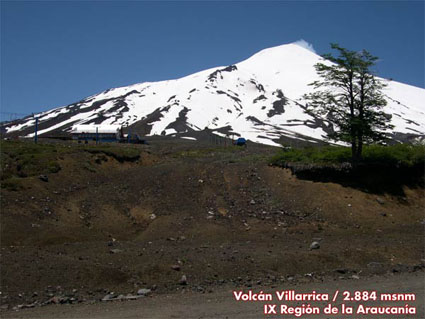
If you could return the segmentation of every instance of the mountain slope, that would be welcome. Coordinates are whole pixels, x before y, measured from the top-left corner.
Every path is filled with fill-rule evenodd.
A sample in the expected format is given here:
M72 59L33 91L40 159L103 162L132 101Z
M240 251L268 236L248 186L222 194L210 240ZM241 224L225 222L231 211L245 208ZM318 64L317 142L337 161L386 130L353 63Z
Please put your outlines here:
M234 134L243 136L251 141L274 145L283 137L312 141L324 140L327 131L332 130L332 126L321 118L313 114L306 114L300 97L312 89L307 85L317 79L314 64L321 61L321 57L297 44L293 43L263 50L246 60L234 65L206 70L175 80L156 82L147 82L119 88L110 89L96 95L91 96L73 104L37 114L39 121L39 134L52 134L70 130L74 124L122 124L143 135L161 135L188 134L208 128L218 135ZM392 114L392 123L395 125L393 139L398 140L421 138L425 135L425 112L423 102L425 98L425 90L390 80L385 92L388 98L386 112ZM2 128L10 135L33 136L35 120L29 117L8 124Z

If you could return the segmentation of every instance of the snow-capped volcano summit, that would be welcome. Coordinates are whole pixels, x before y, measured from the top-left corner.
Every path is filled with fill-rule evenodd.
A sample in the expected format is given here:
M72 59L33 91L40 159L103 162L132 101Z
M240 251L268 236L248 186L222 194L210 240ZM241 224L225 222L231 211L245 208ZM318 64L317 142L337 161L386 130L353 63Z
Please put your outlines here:
M282 137L313 141L324 140L327 130L332 130L332 126L325 120L313 114L306 114L300 97L313 89L308 84L318 79L314 65L323 59L303 44L292 43L262 50L244 61L228 66L223 66L199 72L179 79L156 82L146 82L124 87L110 89L70 105L61 107L35 115L39 118L39 134L51 135L60 131L69 132L74 124L120 124L128 127L142 135L185 135L208 128L216 134L223 136L230 134L240 135L254 142L276 145ZM392 115L393 139L400 140L425 136L425 89L390 81L384 92L389 102L384 111ZM33 117L28 117L21 120L6 124L3 128L6 134L14 135L33 136L35 121Z

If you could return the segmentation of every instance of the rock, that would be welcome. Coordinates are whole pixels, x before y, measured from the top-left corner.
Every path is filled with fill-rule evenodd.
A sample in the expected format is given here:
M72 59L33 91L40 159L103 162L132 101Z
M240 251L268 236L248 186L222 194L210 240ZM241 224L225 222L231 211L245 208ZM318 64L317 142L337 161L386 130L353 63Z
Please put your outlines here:
M39 179L44 182L48 182L49 180L47 175L41 175L40 174Z
M135 295L127 294L124 298L128 300L133 300L137 299L141 297L143 297L143 295Z
M57 296L53 296L53 297L49 299L47 303L58 304L60 303L60 298Z
M411 270L411 269L412 268L407 265L401 264L397 264L393 267L392 272L394 273L403 272L407 272Z
M151 289L141 288L143 289L140 289L137 291L137 295L144 296L145 296L151 293Z
M385 273L384 265L382 263L376 262L371 262L367 264L367 267L371 273L376 274L381 274Z
M172 269L176 271L180 271L181 268L180 265L172 265L171 268Z
M320 243L316 241L312 242L310 246L310 250L319 249L320 247Z
M119 249L111 249L110 252L112 254L120 253L123 251Z
M351 278L355 279L359 279L361 278L357 275L352 275Z
M179 284L182 285L187 285L187 279L186 275L183 275L179 281Z
M340 269L339 269L334 270L338 273L342 274L346 274L348 271L348 269L342 268Z
M250 203L251 205L255 205L256 204L255 200L251 200Z
M387 214L383 212L379 214L382 216L385 217L387 216Z
M196 290L200 292L204 292L205 289L201 286L197 286L196 289Z
M377 196L376 200L379 204L383 205L385 202L382 198L378 197Z
M150 216L150 219L153 220L157 218L157 217L153 212Z
M115 299L113 294L109 294L105 295L102 299L102 301L111 301Z

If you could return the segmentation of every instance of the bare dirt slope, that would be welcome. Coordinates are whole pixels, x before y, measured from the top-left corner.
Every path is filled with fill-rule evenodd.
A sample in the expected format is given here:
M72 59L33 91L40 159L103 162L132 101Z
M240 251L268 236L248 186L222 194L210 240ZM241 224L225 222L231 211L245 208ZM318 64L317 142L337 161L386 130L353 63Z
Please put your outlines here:
M321 282L330 278L361 278L378 274L422 271L424 264L424 190L404 188L404 196L377 195L331 183L318 183L296 179L286 170L268 166L268 158L276 149L251 144L247 149L211 145L187 141L181 142L157 139L148 146L116 146L135 148L141 155L139 159L117 159L111 153L88 152L83 146L65 145L70 150L55 155L61 169L57 172L48 174L48 182L41 180L38 175L17 177L17 187L6 187L1 190L1 306L3 310L23 305L37 305L56 302L75 303L99 300L107 294L134 294L141 288L150 288L156 295L194 291L201 293L222 291L222 287L269 287L288 283ZM319 249L309 250L313 240L321 244ZM180 280L184 274L187 280L183 286Z

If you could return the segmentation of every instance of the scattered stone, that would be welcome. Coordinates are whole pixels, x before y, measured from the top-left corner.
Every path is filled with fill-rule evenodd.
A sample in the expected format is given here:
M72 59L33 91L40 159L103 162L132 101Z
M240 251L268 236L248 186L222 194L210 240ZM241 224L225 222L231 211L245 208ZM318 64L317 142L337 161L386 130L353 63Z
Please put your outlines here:
M256 204L255 200L251 200L250 203L251 205L255 205Z
M357 275L352 275L351 278L355 279L359 279L361 278Z
M310 250L312 250L319 249L320 247L320 243L317 241L313 241L315 242L312 242L310 246Z
M407 265L401 264L397 264L393 267L392 272L394 273L405 272L409 272L411 269L412 268Z
M337 273L344 274L345 274L349 271L346 269L337 269L335 270Z
M47 175L41 175L40 174L39 179L44 182L48 182L49 180Z
M187 285L187 279L186 275L183 275L179 281L179 284L182 285Z
M21 305L20 309L21 308L31 308L35 307L38 303L37 301L34 302L30 304L27 304Z
M382 198L378 197L377 196L376 200L379 204L383 205L385 202Z
M115 299L113 294L109 294L105 295L102 299L102 301L111 301Z
M371 273L376 274L383 274L385 271L383 264L378 262L371 262L367 264L367 267Z
M143 289L139 289L137 292L137 295L144 296L146 296L151 293L151 289L141 288Z
M352 205L350 204L346 205L349 207L352 207Z
M180 265L172 265L171 268L172 269L176 271L180 271L181 268Z
M202 286L198 286L197 285L196 290L200 292L204 292L205 290Z
M385 217L387 216L387 214L383 212L379 214L382 216Z
M119 249L111 249L110 252L112 254L120 253L123 251Z
M60 298L58 296L54 296L48 300L47 303L50 304L59 304L60 302Z
M143 295L139 295L139 296L129 294L123 298L127 299L125 300L134 300L139 298L144 296Z
M153 220L157 218L157 217L153 212L150 216L150 219Z

